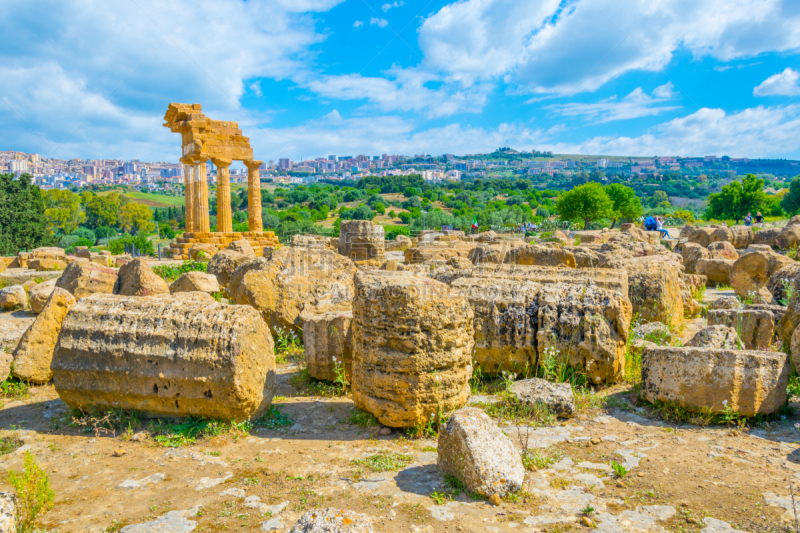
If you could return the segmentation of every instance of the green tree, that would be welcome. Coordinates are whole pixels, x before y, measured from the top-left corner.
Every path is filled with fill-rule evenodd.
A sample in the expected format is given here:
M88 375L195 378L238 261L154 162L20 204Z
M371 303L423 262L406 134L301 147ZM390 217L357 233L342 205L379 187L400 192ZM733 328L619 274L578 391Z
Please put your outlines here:
M800 212L800 174L791 180L788 191L783 197L780 203L780 206L788 215L793 216Z
M382 215L385 214L385 207L383 203L378 202L373 205L372 206L376 212L377 212Z
M742 181L736 180L722 187L721 193L710 194L708 202L708 207L705 214L705 219L733 219L737 224L749 212L753 214L763 209L767 202L767 195L763 190L765 181L749 173Z
M152 213L149 207L145 205L136 203L130 203L120 208L119 221L120 225L124 231L136 234L143 233L147 233L151 231L155 228L155 224L151 221Z
M574 188L562 194L557 202L556 207L562 219L569 220L583 219L584 223L584 230L588 229L592 221L601 218L612 218L614 214L614 204L600 184L594 182L590 182Z
M95 228L101 226L107 226L111 227L116 226L119 220L120 204L120 195L114 192L106 195L96 195L89 193L84 193L83 197L86 214L87 223L90 227Z
M51 231L55 228L61 229L64 235L69 235L77 228L79 224L85 221L85 213L80 209L81 197L69 190L50 189L44 193L45 205L45 215Z
M614 183L604 187L606 193L613 203L613 212L611 228L613 229L618 219L635 219L643 214L643 210L640 199L636 195L635 191L630 187L618 183Z
M669 198L665 191L657 190L649 200L648 203L650 207L655 207L664 202L669 202Z
M13 255L22 249L29 250L37 247L54 245L58 240L49 235L45 213L45 202L41 191L38 186L32 184L30 174L22 174L18 180L14 174L0 174L0 255Z

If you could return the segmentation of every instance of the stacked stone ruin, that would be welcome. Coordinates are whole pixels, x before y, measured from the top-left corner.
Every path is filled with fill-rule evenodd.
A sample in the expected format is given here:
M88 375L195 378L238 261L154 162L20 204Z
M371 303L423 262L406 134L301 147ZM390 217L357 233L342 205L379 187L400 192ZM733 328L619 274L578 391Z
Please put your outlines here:
M211 120L202 113L200 104L190 104L170 103L164 118L166 127L182 135L182 162L184 166L185 206L185 232L167 251L175 259L187 259L191 257L190 250L197 244L211 245L218 249L224 249L232 242L243 238L249 241L259 256L263 248L277 246L278 241L273 232L263 232L260 179L259 172L262 161L254 160L248 137L243 136L236 122ZM230 198L230 175L229 168L233 161L242 161L248 170L248 214L249 232L233 232ZM217 231L210 232L208 197L208 182L206 178L206 163L210 159L217 168Z

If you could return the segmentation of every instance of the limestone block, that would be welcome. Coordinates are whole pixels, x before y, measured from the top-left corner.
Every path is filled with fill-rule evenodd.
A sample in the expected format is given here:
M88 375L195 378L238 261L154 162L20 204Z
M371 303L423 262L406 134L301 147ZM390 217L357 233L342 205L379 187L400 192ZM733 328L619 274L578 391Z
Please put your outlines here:
M735 261L723 259L712 259L698 259L694 270L696 274L703 275L707 277L709 283L716 285L726 285L730 283L733 266Z
M496 496L502 497L509 493L520 489L526 473L519 452L511 441L497 426L492 419L481 410L476 408L464 408L452 414L446 424L440 430L438 440L438 469L444 474L450 474L462 481L468 490L486 496Z
M488 264L500 264L505 262L505 257L508 250L508 246L498 245L477 245L468 254L467 258L475 265Z
M56 287L64 289L70 292L77 300L95 293L112 293L118 276L116 271L110 268L95 264L85 260L79 260L69 265L56 283Z
M308 250L301 248L283 247L273 252L269 258L259 258L241 263L232 274L229 284L229 291L234 303L250 305L261 312L264 319L271 328L281 327L298 330L301 325L299 318L301 312L351 311L354 292L353 277L357 269L351 260L328 250Z
M352 375L352 357L353 344L351 324L352 320L352 312L329 312L320 314L303 313L300 317L302 323L304 350L305 358L309 375L319 380L335 381L337 362L349 380Z
M577 268L598 268L600 261L600 256L592 249L584 245L579 246L565 246L564 250L569 252L574 256Z
M707 316L709 326L722 325L733 328L737 333L747 349L754 350L770 349L775 335L776 315L769 310L749 309L715 309L709 311Z
M68 264L64 261L47 257L35 258L28 259L28 268L39 271L56 271L65 269Z
M202 243L198 242L191 247L189 252L190 256L193 260L205 261L209 261L218 251L218 249L215 245L211 244Z
M791 369L787 355L779 352L732 350L709 348L679 347L647 347L642 355L642 396L649 401L673 401L700 408L708 408L715 413L724 412L726 408L747 416L772 413L782 408L786 402L788 381Z
M572 386L568 383L555 383L539 378L531 378L514 382L512 386L513 394L520 402L530 404L540 404L547 407L560 418L570 418L574 416L576 408Z
M800 263L794 263L784 266L772 274L767 282L766 288L770 291L774 300L782 305L788 305L790 300L800 296Z
M35 321L22 337L13 355L14 375L23 380L38 384L48 383L52 377L51 364L54 350L58 336L61 330L61 324L69 310L76 304L76 300L67 290L55 288Z
M707 227L695 227L697 228L692 228L691 232L687 236L689 242L695 243L705 248L707 248L711 241L711 235L714 231L715 228Z
M56 392L71 407L85 409L92 405L136 410L159 415L188 416L243 420L260 416L270 405L275 385L275 366L272 336L258 313L249 307L217 303L208 295L201 293L184 293L171 296L161 295L146 298L99 294L80 300L64 319L51 365Z
M232 242L228 245L226 249L238 252L248 257L256 257L255 251L250 243L247 239L240 239Z
M169 287L164 280L153 272L147 259L139 257L122 266L119 270L117 279L114 286L113 293L124 296L150 296L160 294L169 294Z
M196 271L192 271L183 274L168 287L171 294L185 292L193 292L216 293L220 291L220 286L216 276L204 272Z
M777 236L775 239L775 244L778 248L785 249L800 246L800 225L793 224L785 227Z
M743 298L753 298L755 294L768 303L772 300L772 295L766 287L769 277L785 266L794 264L793 260L785 256L772 252L763 252L759 251L742 256L733 264L731 275L731 284L736 294Z
M709 244L708 249L713 259L718 259L738 260L739 255L735 247L729 241L716 241Z
M576 261L574 255L560 246L534 245L528 245L516 248L509 251L504 258L504 263L509 263L523 265L552 266L558 266L576 268Z
M433 261L439 261L446 263L450 258L460 256L459 251L445 246L429 245L425 245L408 248L404 251L404 258L407 265L418 263L427 263Z
M473 264L468 258L460 257L453 257L449 259L446 264L451 267L455 269L466 269L468 270L473 268Z
M714 229L709 238L709 245L716 242L728 242L736 248L746 248L753 243L753 233L751 227L741 226L735 226L733 227L722 227Z
M232 273L239 265L252 258L242 253L234 250L226 249L218 252L207 264L207 273L215 275L221 287L228 287Z
M469 396L469 379L472 373L471 358L473 345L473 311L466 299L452 291L448 286L425 277L403 272L372 271L355 274L356 295L353 305L352 333L353 337L353 397L356 407L373 413L382 424L393 427L411 427L426 420L439 409L450 410L463 406Z
M26 308L28 304L28 298L24 288L22 285L13 285L0 289L0 310L5 311L9 311L20 310Z
M339 253L355 261L372 260L383 261L385 252L384 243L385 238L383 227L370 221L358 220L345 220L341 222L339 234Z
M781 229L777 228L761 228L756 231L754 231L752 244L761 245L767 245L771 247L777 247L777 239L781 232Z
M36 314L41 313L46 303L56 286L57 278L53 278L53 279L45 281L36 285L30 289L29 296L31 311Z
M719 324L721 325L712 325L702 329L695 334L684 346L733 350L743 349L744 345L741 341L736 330L728 326Z

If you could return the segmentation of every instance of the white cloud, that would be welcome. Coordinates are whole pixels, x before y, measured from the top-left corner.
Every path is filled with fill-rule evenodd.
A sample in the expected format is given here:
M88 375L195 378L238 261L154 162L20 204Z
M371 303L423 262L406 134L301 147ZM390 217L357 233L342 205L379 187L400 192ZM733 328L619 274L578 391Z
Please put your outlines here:
M381 19L376 17L372 17L370 20L370 25L376 25L382 28L386 27L388 25L388 21L385 19Z
M392 3L386 3L381 6L381 9L385 12L389 11L390 9L400 7L404 5L404 1L396 1Z
M597 124L620 120L624 120L657 115L664 112L679 109L679 106L657 105L671 99L674 95L672 90L673 84L670 82L657 88L653 90L653 96L644 93L641 88L637 88L623 98L619 100L615 96L596 103L578 103L556 104L545 107L560 115L570 117L584 117L587 121Z
M171 160L179 155L179 141L160 124L168 102L200 102L209 115L249 120L240 109L239 100L253 80L265 77L284 80L310 64L309 47L324 40L308 10L327 10L342 0L281 0L273 2L244 2L237 0L221 0L199 3L194 0L118 2L86 2L79 0L43 0L34 6L26 0L6 0L0 4L0 27L5 43L0 49L4 95L13 110L0 100L0 120L6 127L0 130L0 145L41 152L48 146L40 138L55 146L64 140L59 152L68 157L153 157L170 155ZM132 149L119 149L124 143ZM33 130L39 135L20 132Z
M577 144L555 143L547 148L562 153L651 156L656 154L663 155L694 156L706 154L713 154L752 158L798 154L800 133L800 105L785 106L749 108L737 113L727 113L721 109L703 108L688 116L674 119L652 128L650 132L634 137L596 137Z
M480 112L486 103L487 95L493 88L490 84L475 85L467 89L453 88L446 84L436 89L428 89L424 84L441 82L437 77L423 71L395 68L386 71L386 77L366 77L356 74L314 77L305 83L306 87L321 96L343 100L369 100L368 109L376 109L384 112L397 111L411 111L423 113L431 119L466 112Z
M359 20L356 20L353 24L354 27L357 28L358 28L364 24L364 22Z
M420 45L424 52L426 64L465 83L503 75L507 82L532 92L569 94L595 90L610 80L633 70L660 71L670 62L675 51L684 47L697 57L709 56L724 61L754 56L767 51L797 51L800 47L800 4L794 0L709 0L702 2L687 0L583 0L566 4L557 0L543 0L539 2L519 2L512 0L466 0L446 6L425 20L420 29Z
M800 95L800 72L787 67L783 72L771 76L753 89L753 96L768 96L772 95L789 96L796 96Z
M250 90L258 97L262 97L263 95L261 88L260 82L259 81L255 81L249 85Z

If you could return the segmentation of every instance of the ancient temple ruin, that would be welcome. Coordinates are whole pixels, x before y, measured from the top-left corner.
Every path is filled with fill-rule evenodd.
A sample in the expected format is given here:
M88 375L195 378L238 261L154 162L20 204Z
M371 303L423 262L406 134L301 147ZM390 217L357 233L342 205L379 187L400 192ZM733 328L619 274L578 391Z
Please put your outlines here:
M273 232L264 232L262 222L261 193L259 171L262 161L254 160L248 137L243 136L236 122L211 120L202 113L200 104L191 104L170 103L165 116L165 127L182 135L182 156L180 160L184 165L185 203L185 234L172 245L170 252L177 259L188 259L191 247L197 243L215 245L219 248L224 248L232 241L244 238L248 240L258 255L264 246L274 246L279 243ZM248 170L248 211L249 231L233 233L230 197L230 175L229 168L233 161L242 161ZM217 231L210 232L208 197L208 182L206 178L206 163L210 159L217 168Z

